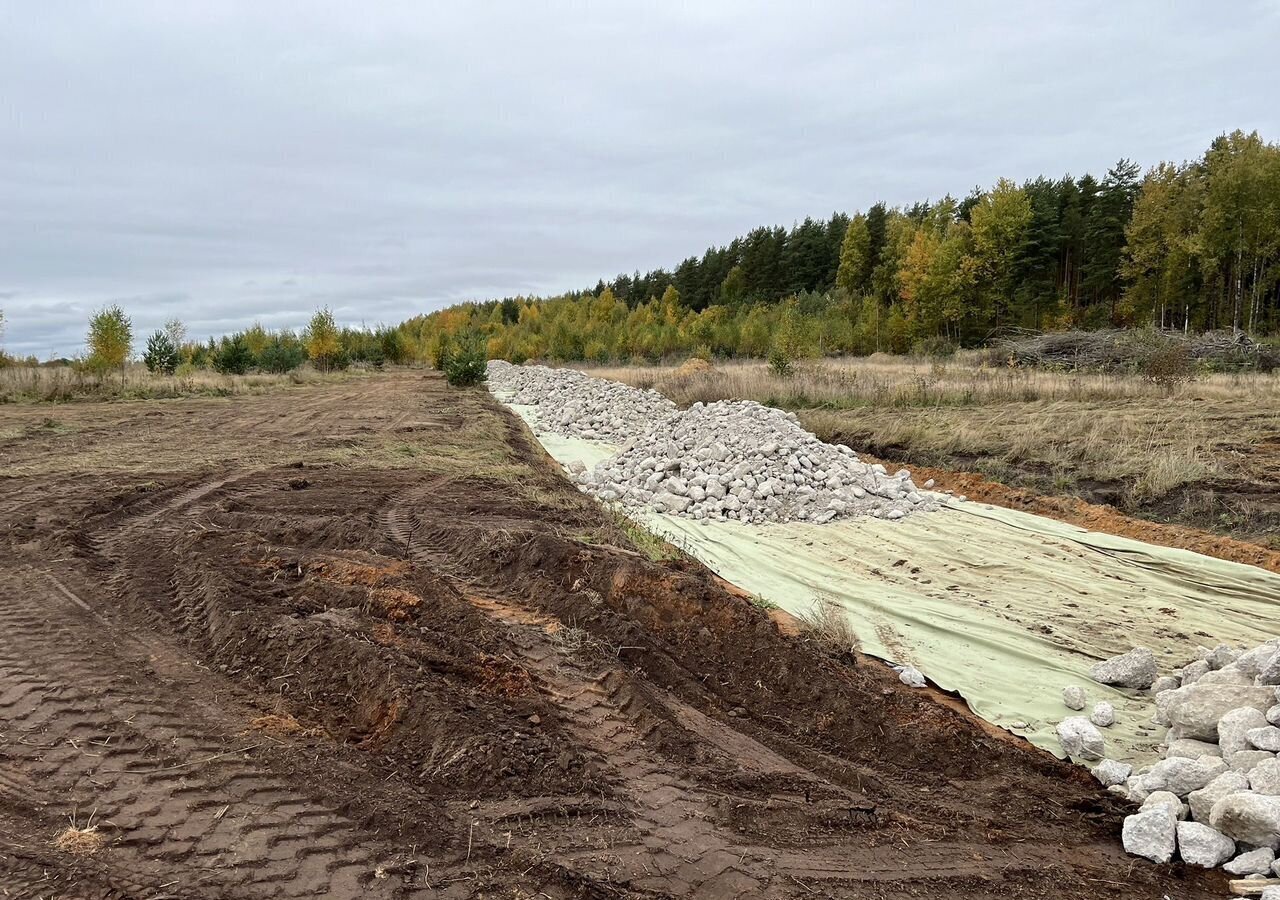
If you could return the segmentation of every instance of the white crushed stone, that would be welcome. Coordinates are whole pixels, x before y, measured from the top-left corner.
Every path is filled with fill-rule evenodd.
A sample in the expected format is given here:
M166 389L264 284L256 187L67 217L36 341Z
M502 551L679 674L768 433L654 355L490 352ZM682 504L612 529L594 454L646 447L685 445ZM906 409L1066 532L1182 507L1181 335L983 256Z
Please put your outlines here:
M557 433L622 444L621 451L592 469L571 474L583 490L607 502L617 502L626 508L670 514L698 520L735 520L750 523L801 521L823 524L839 518L867 516L891 520L940 509L940 496L917 487L905 469L890 475L884 466L863 464L849 447L826 444L800 425L794 414L750 401L721 401L680 410L656 393L588 377L576 371L491 362L489 382L495 392L508 394L514 402L538 406L539 425Z
M496 393L506 394L513 403L538 407L538 424L545 430L553 433L620 445L640 437L654 422L671 414L676 408L674 403L656 391L638 389L616 382L591 377L575 370L533 365L516 366L501 360L491 360L488 365L488 386Z

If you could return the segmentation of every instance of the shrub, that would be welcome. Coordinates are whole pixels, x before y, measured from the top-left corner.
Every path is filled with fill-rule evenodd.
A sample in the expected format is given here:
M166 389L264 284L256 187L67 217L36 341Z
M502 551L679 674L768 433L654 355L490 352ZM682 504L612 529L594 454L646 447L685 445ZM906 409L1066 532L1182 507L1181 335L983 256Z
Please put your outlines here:
M306 358L306 353L300 343L295 340L284 339L280 336L274 336L258 356L257 365L262 371L275 374L284 374L300 367Z
M132 323L119 306L113 305L100 310L90 318L87 340L90 354L86 364L87 368L100 376L113 369L119 369L123 380L125 365L132 347Z
M796 363L803 358L815 355L813 343L809 337L805 323L802 319L796 301L793 299L786 302L779 318L776 332L768 353L768 362L771 370L776 376L787 377L794 373Z
M1143 378L1170 393L1179 385L1194 379L1198 373L1196 361L1186 343L1175 338L1167 338L1157 333L1143 332L1134 334L1132 338L1134 345L1140 347L1135 364L1136 372Z
M254 363L254 357L243 335L238 334L230 338L224 338L213 358L213 366L216 371L225 375L242 375L248 372Z
M916 341L912 347L913 354L930 359L943 359L953 357L958 349L956 343L947 338L940 336L930 336Z
M345 368L350 359L343 353L340 343L340 334L333 315L329 308L316 311L311 320L305 333L305 342L307 353L316 368L322 371Z
M456 387L467 386L481 383L487 378L487 357L486 342L483 336L475 331L447 339L447 349L442 354L443 361L440 368L449 384Z
M156 330L148 339L146 349L143 356L143 361L150 372L166 375L172 375L178 366L180 359L179 350L165 330Z

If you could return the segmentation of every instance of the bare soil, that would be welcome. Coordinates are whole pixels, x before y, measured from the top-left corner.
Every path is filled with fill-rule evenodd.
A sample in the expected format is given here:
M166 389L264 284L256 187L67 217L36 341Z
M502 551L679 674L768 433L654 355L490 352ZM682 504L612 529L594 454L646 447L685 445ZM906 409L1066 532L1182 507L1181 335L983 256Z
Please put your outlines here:
M691 561L652 562L595 506L564 480L518 422L480 390L452 391L433 375L405 372L258 396L0 409L0 882L9 897L146 898L360 897L750 898L1210 897L1224 892L1222 876L1176 865L1156 867L1124 855L1117 840L1124 807L1081 770L985 727L962 708L900 685L890 670L867 658L830 659ZM60 840L70 825L101 837L91 842Z

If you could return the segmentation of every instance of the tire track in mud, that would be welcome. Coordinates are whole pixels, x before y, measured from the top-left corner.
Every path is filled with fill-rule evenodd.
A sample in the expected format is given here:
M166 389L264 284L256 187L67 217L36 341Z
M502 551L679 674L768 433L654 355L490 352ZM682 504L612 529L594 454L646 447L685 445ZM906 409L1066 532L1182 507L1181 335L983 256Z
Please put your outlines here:
M735 729L712 718L655 685L643 692L622 666L592 665L557 647L556 637L562 623L477 584L415 519L413 488L390 501L382 519L392 539L411 549L413 556L452 578L472 605L506 626L509 644L561 713L572 736L600 759L617 787L613 819L597 813L585 828L582 815L546 818L529 815L524 851L586 873L605 883L662 895L724 898L795 896L798 884L812 894L810 883L988 880L994 868L988 860L975 861L973 843L930 842L928 867L916 864L905 841L881 847L845 844L791 851L756 844L720 824L720 810L754 801L677 773L667 759L646 744L642 721L645 712L663 714L714 752L743 767L750 776L784 781L791 790L771 791L768 803L793 804L802 813L812 795L819 795L872 824L877 814L865 797L836 785ZM498 846L512 841L508 810L483 804L471 815L494 824L477 828L476 835ZM1006 851L992 851L1002 867L1042 864L1048 859L1024 859Z
M393 850L371 846L357 825L287 786L251 757L264 741L204 733L193 728L192 708L141 692L139 684L94 670L89 641L72 625L78 613L64 602L33 590L27 602L9 595L0 607L0 714L8 722L5 760L26 772L26 784L39 783L46 794L63 798L58 815L86 817L92 810L110 844L106 853L120 870L196 886L195 896L280 896L389 897L397 895L397 884L373 878L377 866L393 859Z

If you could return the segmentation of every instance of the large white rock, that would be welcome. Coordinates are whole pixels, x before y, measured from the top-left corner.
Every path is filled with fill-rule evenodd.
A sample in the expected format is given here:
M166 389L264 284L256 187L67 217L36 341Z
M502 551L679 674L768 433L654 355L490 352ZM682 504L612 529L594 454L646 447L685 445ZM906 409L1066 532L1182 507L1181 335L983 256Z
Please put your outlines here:
M1275 648L1270 654L1260 665L1256 676L1260 684L1269 685L1280 685L1280 648Z
M1206 684L1193 683L1174 690L1165 692L1157 697L1158 708L1169 723L1172 738L1190 738L1216 741L1218 737L1218 724L1223 715L1232 710L1244 707L1252 707L1260 711L1268 709L1275 704L1276 696L1273 688L1263 686Z
M1271 725L1250 729L1246 735L1248 741L1254 748L1274 752L1280 751L1280 728Z
M1234 660L1231 666L1245 673L1251 678L1260 677L1275 657L1280 649L1280 640L1272 639L1244 652Z
M1149 649L1139 647L1131 650L1126 653L1103 661L1092 666L1090 670L1090 677L1103 684L1140 689L1150 688L1157 677L1157 665L1153 654Z
M1272 865L1275 860L1275 852L1271 848L1261 847L1241 854L1223 866L1224 870L1232 874L1244 876L1269 873Z
M1114 724L1116 720L1114 708L1112 704L1106 701L1099 701L1093 708L1089 717L1091 722L1095 725L1101 727L1108 727Z
M1172 690L1181 686L1181 678L1171 675L1165 675L1157 678L1150 688L1151 695L1153 696L1165 690Z
M1063 689L1062 696L1064 705L1070 709L1079 711L1085 708L1087 701L1085 691L1078 685L1069 685Z
M1168 758L1156 764L1143 776L1142 786L1149 791L1169 791L1180 797L1184 797L1193 791L1201 789L1228 770L1227 763L1216 757L1206 756L1195 759L1180 757Z
M1186 686L1194 683L1210 671L1209 664L1203 660L1196 660L1180 669L1181 685Z
M1235 753L1244 750L1257 749L1249 742L1248 733L1253 730L1268 727L1263 711L1251 706L1245 706L1230 710L1223 714L1218 723L1218 744L1222 750L1224 759L1230 761Z
M1272 758L1260 762L1251 769L1247 775L1250 789L1256 793L1268 795L1280 795L1280 759Z
M1205 741L1190 739L1179 739L1171 742L1164 752L1165 758L1178 757L1197 758L1201 756L1222 756L1222 751L1218 744Z
M1214 803L1209 819L1210 825L1234 840L1256 846L1270 846L1280 841L1280 797L1255 794L1248 792L1239 792L1227 796Z
M1100 732L1087 718L1078 716L1068 718L1059 723L1056 730L1062 749L1069 757L1087 760L1101 760L1105 755L1105 742Z
M1206 868L1215 868L1234 855L1236 846L1234 841L1204 823L1186 821L1177 823L1176 834L1179 853L1185 862Z
M1250 791L1250 779L1242 773L1228 772L1217 777L1204 787L1189 794L1188 799L1191 815L1195 820L1203 823L1209 821L1213 806L1221 799L1232 794Z
M1140 811L1146 811L1154 809L1166 809L1177 819L1185 819L1189 812L1188 808L1176 794L1162 789L1151 793L1141 802Z
M1276 754L1269 751L1255 750L1242 750L1233 754L1228 767L1233 771L1248 775L1260 764L1276 758Z
M1123 820L1122 841L1124 849L1127 853L1144 858L1157 863L1166 863L1171 860L1175 849L1177 818L1166 809L1156 808L1128 816Z
M1211 670L1218 670L1228 665L1241 655L1241 650L1226 644L1219 644L1205 656L1205 660L1208 664Z
M1128 763L1109 759L1105 759L1093 768L1092 772L1102 785L1110 787L1111 786L1124 784L1132 772L1132 766Z

